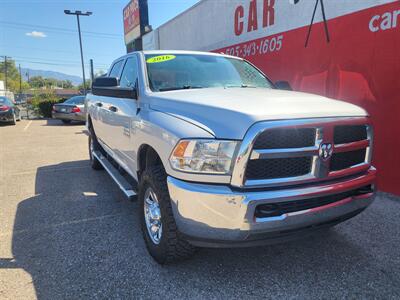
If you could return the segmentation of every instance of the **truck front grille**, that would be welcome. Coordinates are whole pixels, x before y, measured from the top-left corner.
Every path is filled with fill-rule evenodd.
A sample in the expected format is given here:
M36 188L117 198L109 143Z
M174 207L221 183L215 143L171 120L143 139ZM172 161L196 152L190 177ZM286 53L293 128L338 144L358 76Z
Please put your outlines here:
M300 176L308 174L311 170L311 157L297 157L295 158L278 158L274 159L254 160L249 161L248 166L246 170L246 178L251 180L283 178L287 177Z
M336 171L345 169L365 162L366 154L366 149L360 149L360 150L333 154L331 161L331 165L330 168L332 171Z
M292 128L294 129L277 129L265 131L259 135L254 145L253 149L267 149L290 148L298 148L312 146L315 144L315 128L304 128L298 129Z
M334 130L334 143L337 144L342 144L359 141L368 139L367 138L367 127L364 125L343 125L339 126L336 126Z
M292 185L346 176L367 170L370 166L372 135L372 129L367 118L362 117L358 118L340 118L281 121L258 123L249 130L242 144L238 159L232 174L232 185L242 187L254 187ZM324 154L324 149L333 149L329 152Z

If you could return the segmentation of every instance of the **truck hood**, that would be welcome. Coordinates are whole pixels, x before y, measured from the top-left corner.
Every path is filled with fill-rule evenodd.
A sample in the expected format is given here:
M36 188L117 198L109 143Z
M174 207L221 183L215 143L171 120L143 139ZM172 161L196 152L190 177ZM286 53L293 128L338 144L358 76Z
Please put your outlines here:
M181 90L155 93L150 97L150 108L176 116L203 128L213 134L216 138L227 139L242 139L250 126L259 121L290 119L332 117L366 116L366 111L359 107L348 103L312 94L263 88L208 88L204 89Z

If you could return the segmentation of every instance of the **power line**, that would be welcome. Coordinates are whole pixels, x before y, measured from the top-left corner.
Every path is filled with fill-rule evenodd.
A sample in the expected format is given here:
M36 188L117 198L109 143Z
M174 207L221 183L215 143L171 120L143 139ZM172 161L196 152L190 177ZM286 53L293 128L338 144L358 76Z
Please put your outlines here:
M59 59L49 59L37 57L33 57L21 56L13 55L13 58L26 59L38 60L46 62L53 62L70 63L81 63L78 61L61 60ZM102 62L97 63L100 65L107 65L109 64Z
M116 37L106 36L96 35L85 33L84 35L86 38L107 39L119 40L123 38L121 36L120 38ZM33 28L23 28L15 27L7 25L2 25L2 27L6 27L15 29L20 30L30 30ZM68 35L73 35L73 33L67 32L60 32L52 30L45 30L47 31L59 34Z
M77 52L71 51L62 50L56 49L54 50L46 48L27 47L21 46L16 46L12 44L6 44L8 45L2 44L0 44L0 46L5 47L15 48L17 49L36 50L43 52L54 53L59 53L74 54ZM111 57L110 55L106 54L102 54L91 52L86 52L87 54L96 56ZM114 57L112 57L112 60L114 60Z
M74 34L74 30L56 27L54 27L39 25L23 23L9 22L0 21L0 24L2 24L7 27L19 29L30 29L35 28L42 29L55 32L67 34ZM118 34L107 33L88 31L82 31L85 35L93 37L101 37L106 38L121 39L124 35Z
M53 63L47 62L33 61L27 60L15 59L16 62L22 62L38 64L46 65L61 66L69 66L73 67L75 66L79 66L79 63L74 64L60 63Z
M15 59L16 62L21 62L37 64L45 65L58 66L62 66L77 67L81 65L78 63L73 64L63 63L53 63L47 62L35 61L19 59ZM95 64L96 67L103 68L108 68L109 66L107 65ZM88 67L88 65L84 65L87 67Z
M75 66L80 64L80 62L78 61L71 61L55 59L47 59L35 57L19 56L7 56L8 59L11 60L22 62L30 62L47 64L52 65L68 65ZM96 62L96 66L108 67L111 63L100 62Z
M69 29L58 27L46 26L34 24L20 23L14 22L10 22L0 21L0 23L7 24L9 24L19 26L33 28L31 27L36 27L41 28L54 30L61 31L70 32L74 33L75 32L73 29ZM94 34L104 35L120 37L122 35L118 34L108 33L100 32L86 31L82 31L83 33Z

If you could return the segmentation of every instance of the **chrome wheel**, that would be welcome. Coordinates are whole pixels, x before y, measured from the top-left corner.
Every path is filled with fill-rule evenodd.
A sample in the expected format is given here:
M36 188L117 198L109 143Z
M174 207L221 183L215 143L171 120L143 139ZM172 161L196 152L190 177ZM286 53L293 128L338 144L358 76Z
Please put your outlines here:
M150 186L145 192L144 201L144 214L146 226L148 232L151 239L154 244L159 244L162 236L161 212L158 200L156 195Z

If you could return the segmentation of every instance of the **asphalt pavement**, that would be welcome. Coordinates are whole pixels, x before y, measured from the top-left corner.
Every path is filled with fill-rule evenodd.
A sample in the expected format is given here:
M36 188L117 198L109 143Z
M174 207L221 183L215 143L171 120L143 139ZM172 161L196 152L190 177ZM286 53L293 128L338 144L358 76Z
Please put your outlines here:
M87 147L87 137L82 124L65 125L56 120L23 120L15 126L0 125L0 299L37 299L183 298L231 299L266 298L329 299L333 298L372 299L400 299L400 199L381 193L372 206L360 215L336 227L325 234L283 244L255 248L235 249L202 249L191 259L174 265L160 266L147 254L141 234L137 213L138 203L128 201L105 172L92 170L89 165Z

